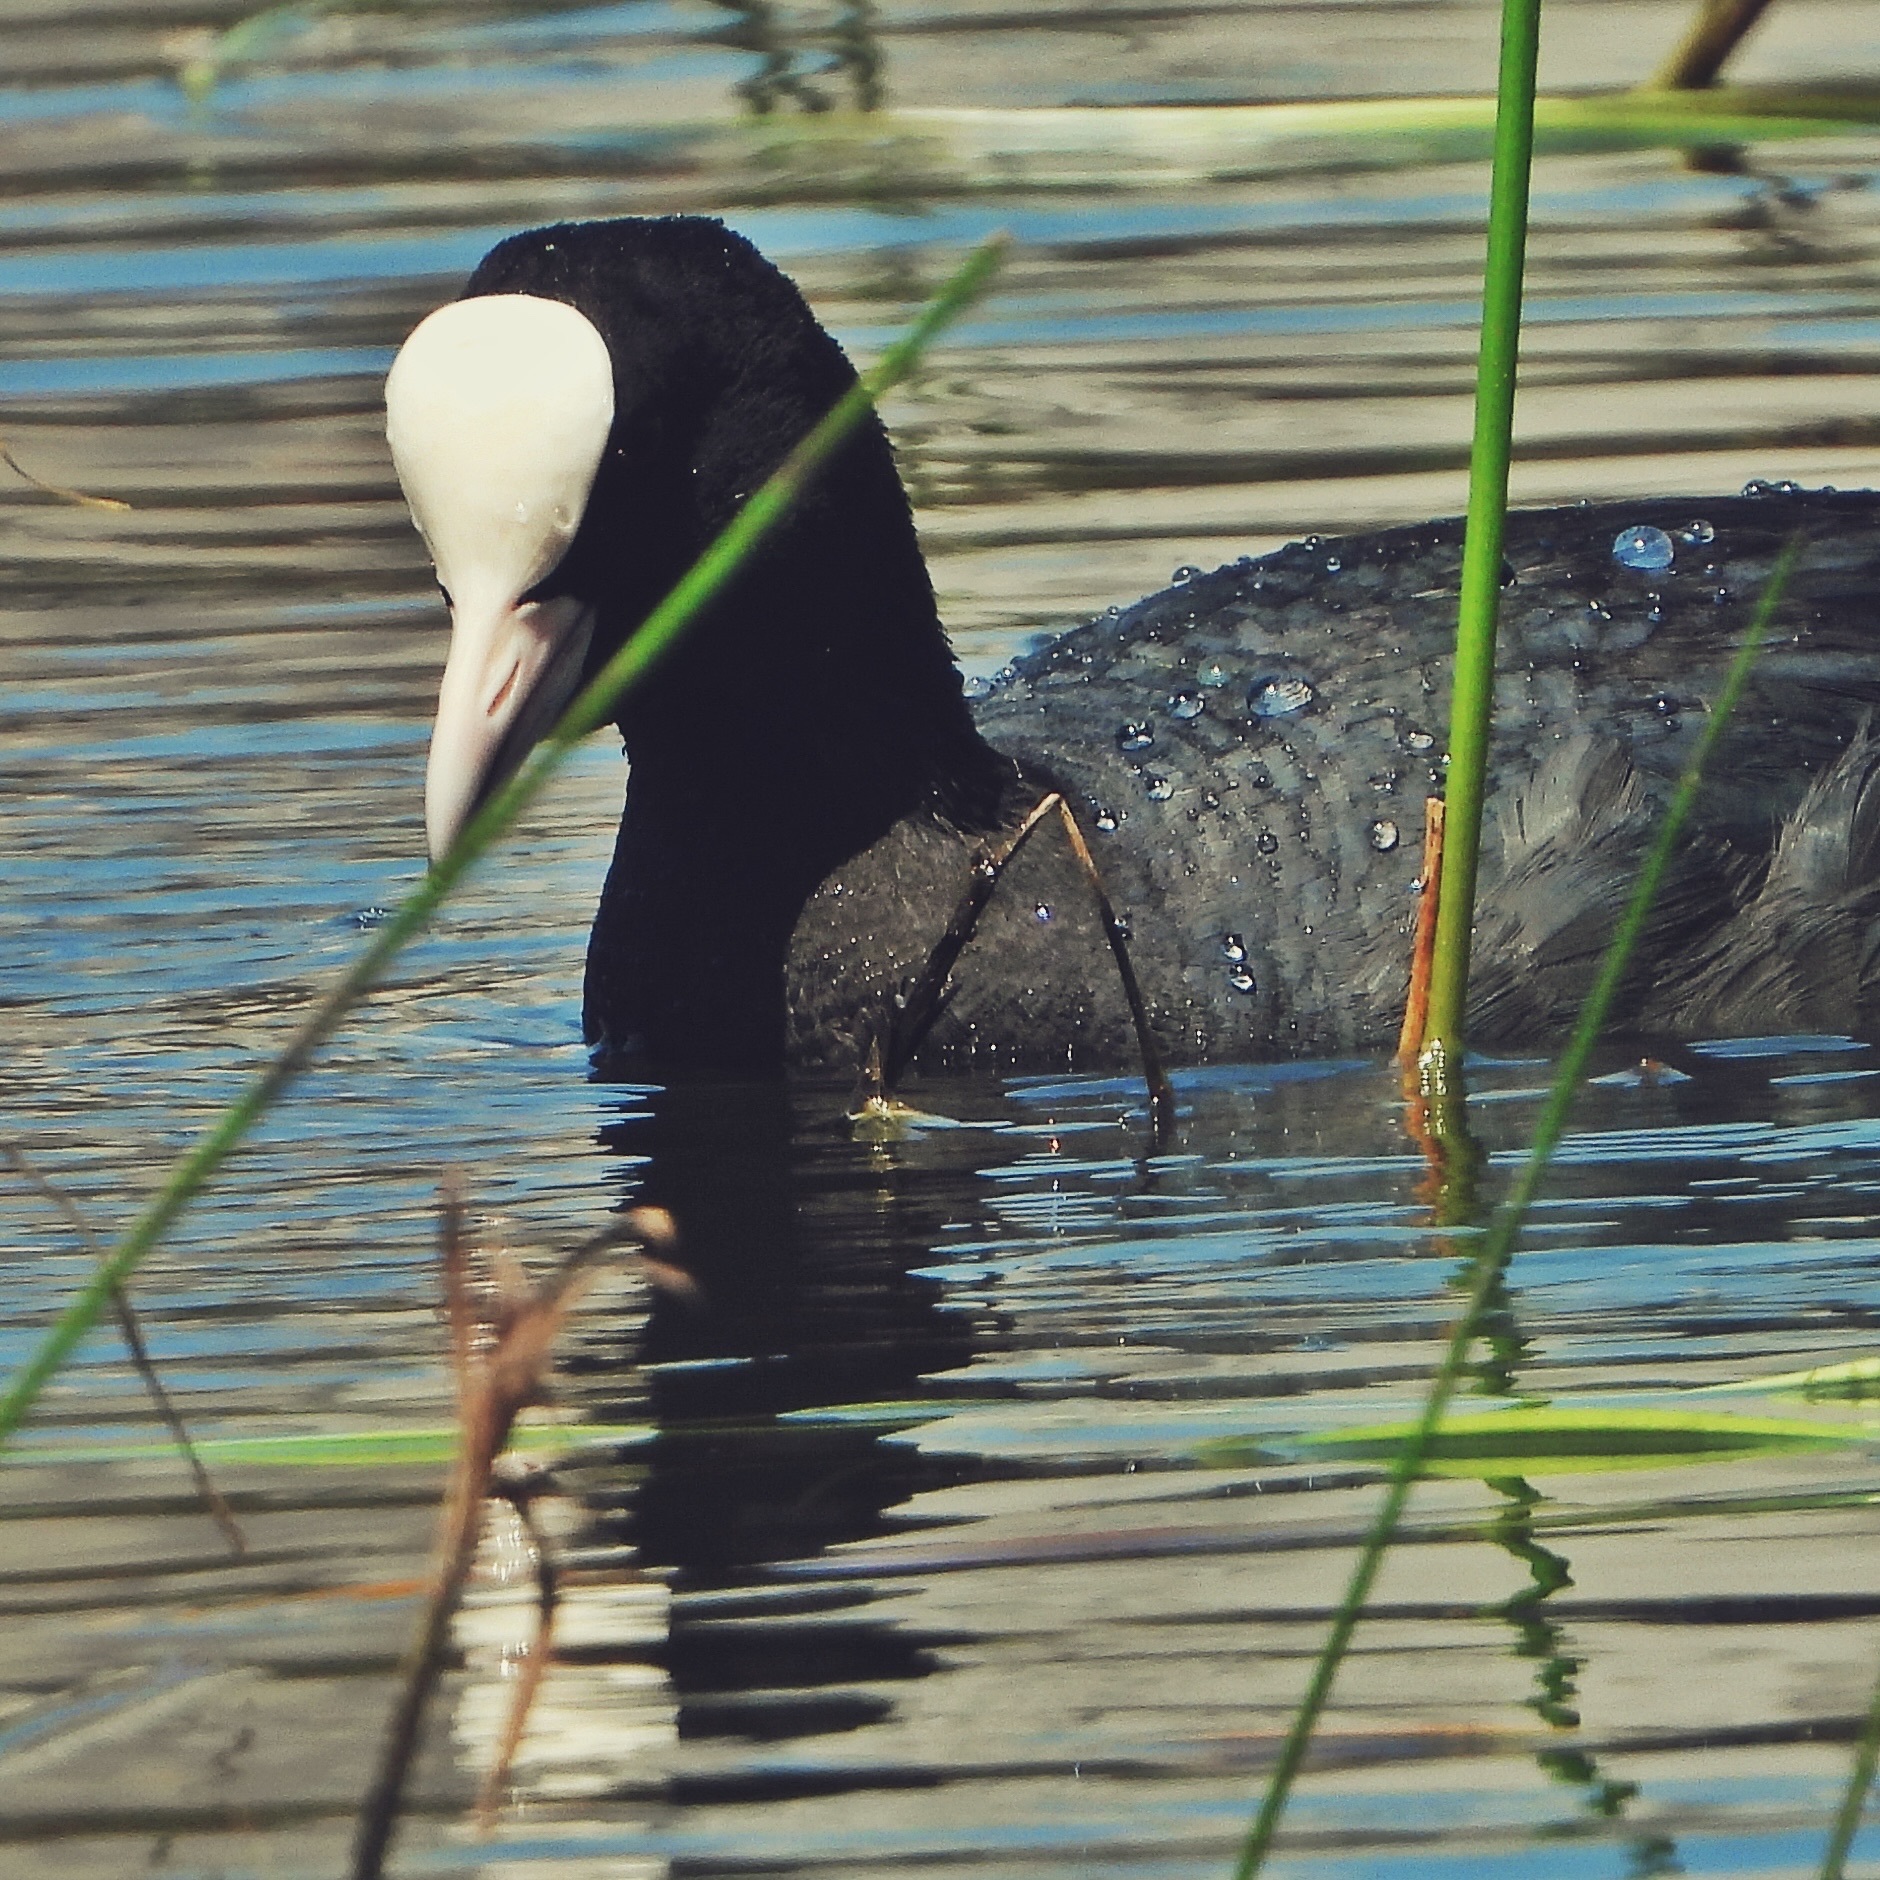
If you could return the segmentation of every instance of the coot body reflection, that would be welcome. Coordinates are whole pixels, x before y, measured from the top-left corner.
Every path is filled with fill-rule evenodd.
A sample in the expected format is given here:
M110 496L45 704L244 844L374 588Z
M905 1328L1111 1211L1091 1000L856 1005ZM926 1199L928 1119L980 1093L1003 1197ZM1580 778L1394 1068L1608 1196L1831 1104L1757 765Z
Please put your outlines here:
M1156 1031L1173 1062L1339 1053L1391 1043L1400 1016L1426 794L1440 787L1461 530L1453 521L1307 543L1177 583L1021 659L969 705L943 633L885 432L871 423L848 445L757 560L620 711L631 780L588 957L585 1024L603 1048L669 1068L854 1067L929 954L984 848L1054 786L1068 795L1121 911ZM1657 912L1621 1018L1638 1033L1874 1029L1876 793L1880 502L1779 489L1736 498L1640 502L1519 514L1510 519L1491 816L1484 847L1471 1036L1482 1042L1542 1043L1566 1026L1780 544L1801 531L1805 557ZM401 479L453 607L453 639L426 784L434 852L853 377L789 282L740 237L706 219L565 224L505 240L405 346L388 384L388 426ZM961 962L924 1061L1003 1068L1128 1066L1136 1050L1097 924L1061 840L1045 836L1014 863Z

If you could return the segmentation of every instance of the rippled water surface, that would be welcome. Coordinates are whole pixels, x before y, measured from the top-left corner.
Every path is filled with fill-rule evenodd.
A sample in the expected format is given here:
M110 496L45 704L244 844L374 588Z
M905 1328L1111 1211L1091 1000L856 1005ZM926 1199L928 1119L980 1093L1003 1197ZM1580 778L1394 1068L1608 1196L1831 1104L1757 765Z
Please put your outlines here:
M0 20L0 434L37 477L129 502L106 512L0 482L0 1078L6 1134L108 1231L268 1054L420 868L420 768L442 619L381 442L377 384L395 345L500 233L553 217L720 212L782 262L857 355L869 356L982 233L1016 237L998 287L888 409L962 661L974 672L1189 565L1461 507L1484 171L1474 135L1274 129L1236 106L1488 90L1494 22L1481 4L980 6L707 4L306 6L243 22L243 0L14 0ZM492 1737L519 1592L480 1594L418 1778L399 1863L408 1874L1220 1874L1248 1818L1376 1494L1374 1465L1313 1458L1307 1435L1409 1414L1452 1311L1467 1239L1436 1232L1393 1075L1369 1062L1189 1073L1176 1142L1152 1156L1128 1081L925 1082L931 1126L885 1146L851 1140L839 1089L658 1091L589 1082L577 1028L581 947L621 800L619 756L599 739L143 1273L149 1338L199 1434L219 1438L436 1430L449 1419L430 1245L439 1171L460 1168L491 1239L535 1258L586 1236L629 1194L673 1207L694 1292L627 1279L591 1303L568 1349L566 1409L618 1431L563 1471L575 1580L512 1804L483 1841L461 1825ZM1844 1426L1859 1441L1732 1462L1431 1483L1417 1494L1289 1819L1285 1869L1335 1875L1805 1873L1817 1859L1880 1656L1876 1481L1862 1408L1719 1396L1699 1403ZM250 1539L231 1563L103 1332L44 1398L0 1505L0 1870L60 1878L335 1874L413 1608L440 1471L428 1460L324 1468L239 1452L218 1469ZM1749 476L1867 485L1880 452L1880 199L1868 140L1824 133L1692 167L1664 148L1555 151L1537 167L1519 500L1735 491ZM1880 1064L1866 1047L1816 1037L1699 1048L1664 1079L1605 1063L1512 1278L1477 1388L1583 1405L1663 1407L1685 1390L1869 1354L1880 1291ZM1678 32L1680 6L1552 0L1542 79L1557 91L1642 78ZM1869 9L1785 0L1741 58L1743 77L1793 82L1871 73L1880 35ZM10 1286L0 1364L20 1363L88 1261L40 1199L0 1195ZM1544 1064L1484 1065L1474 1108L1492 1194L1533 1124Z

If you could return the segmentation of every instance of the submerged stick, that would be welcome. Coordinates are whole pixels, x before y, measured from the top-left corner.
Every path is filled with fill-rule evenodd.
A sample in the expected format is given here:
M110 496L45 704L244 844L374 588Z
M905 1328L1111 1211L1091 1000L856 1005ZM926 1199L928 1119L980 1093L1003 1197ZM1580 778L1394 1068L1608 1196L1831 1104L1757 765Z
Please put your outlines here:
M1681 775L1558 1066L1526 1159L1510 1193L1484 1235L1465 1302L1437 1366L1418 1421L1393 1458L1383 1501L1369 1529L1277 1761L1272 1778L1234 1869L1234 1880L1251 1880L1266 1858L1320 1716L1408 1499L1461 1375L1484 1314L1502 1281L1514 1244L1564 1129L1589 1059L1640 938L1699 788L1705 766L1734 709L1801 549L1799 538L1789 541L1776 561L1748 629Z
M980 294L1005 253L1005 238L995 237L977 247L907 330L835 405L743 506L690 570L575 700L525 764L482 805L413 891L396 907L352 965L291 1035L280 1051L180 1160L0 1396L0 1443L13 1432L44 1386L105 1309L113 1288L123 1283L213 1174L310 1063L319 1048L377 982L393 958L419 933L477 860L509 829L587 734L607 720L622 695L667 653L701 609L719 593L784 515L825 460L888 390L911 374L934 339Z
M165 1424L188 1468L205 1507L236 1558L247 1554L246 1536L204 1464L187 1427L149 1353L138 1318L124 1287L113 1287L110 1303L132 1362L161 1421ZM0 1140L0 1156L60 1214L92 1259L102 1261L105 1252L76 1203L50 1180L16 1143Z
M1521 312L1532 149L1540 0L1503 0L1497 112L1475 409L1448 750L1444 851L1427 1026L1423 1046L1427 1078L1440 1079L1445 1065L1460 1065L1464 1044L1465 1009L1482 814L1492 725L1495 649Z

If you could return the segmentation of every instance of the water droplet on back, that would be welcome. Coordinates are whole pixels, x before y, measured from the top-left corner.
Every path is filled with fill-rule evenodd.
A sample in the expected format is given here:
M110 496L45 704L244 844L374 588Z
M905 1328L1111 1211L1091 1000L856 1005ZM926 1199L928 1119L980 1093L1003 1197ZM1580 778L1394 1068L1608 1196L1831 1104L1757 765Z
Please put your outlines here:
M1221 687L1227 683L1231 676L1228 667L1218 659L1210 659L1203 662L1197 671L1196 677L1199 685L1211 689Z
M1389 819L1380 819L1372 823L1369 832L1371 845L1376 852L1387 853L1398 847L1400 836L1398 825Z
M1227 975L1228 984L1234 990L1243 994L1253 994L1257 989L1257 982L1253 973L1243 964L1237 964L1231 967Z
M1688 523L1679 532L1680 538L1689 545L1702 546L1712 543L1715 538L1715 529L1707 520L1695 519Z
M1417 752L1427 752L1433 748L1435 741L1434 736L1426 731L1414 729L1406 733L1405 742L1408 748Z
M1174 568L1171 577L1171 585L1184 586L1200 576L1201 570L1194 566L1185 564Z
M1650 525L1632 525L1620 531L1613 544L1612 557L1620 566L1637 571L1658 572L1670 568L1675 558L1675 544L1665 531Z
M1262 830L1256 840L1256 846L1260 853L1269 855L1277 852L1280 845L1278 838L1271 830Z
M1100 806L1096 811L1094 820L1096 829L1104 833L1113 833L1118 825L1118 818L1114 811L1106 806Z
M983 675L971 675L965 679L963 689L965 697L971 700L983 699L991 694L994 689L993 681Z
M1173 785L1166 776L1152 773L1145 778L1146 793L1150 800L1159 802L1170 800L1174 794Z
M1173 718L1183 721L1192 720L1204 711L1205 699L1198 692L1182 691L1171 695L1167 708Z
M1048 923L1054 918L1054 911L1050 903L1038 902L1034 909L1035 919L1041 923Z
M1239 934L1230 932L1223 935L1221 939L1220 948L1223 958L1232 963L1242 963L1247 957L1244 941Z
M1315 688L1306 680L1295 678L1277 678L1253 685L1248 696L1248 709L1257 717L1270 719L1288 716L1302 711L1312 704L1316 696Z
M1154 735L1150 725L1141 721L1128 721L1118 728L1115 740L1120 751L1127 753L1139 752L1150 748L1154 742Z

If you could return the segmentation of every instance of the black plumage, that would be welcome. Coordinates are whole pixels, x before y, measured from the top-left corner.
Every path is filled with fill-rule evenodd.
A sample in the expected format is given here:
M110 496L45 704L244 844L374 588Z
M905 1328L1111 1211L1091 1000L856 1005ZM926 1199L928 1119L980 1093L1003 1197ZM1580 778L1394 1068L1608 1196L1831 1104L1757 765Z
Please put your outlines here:
M1050 787L1065 791L1122 913L1156 1033L1173 1062L1364 1050L1393 1042L1404 991L1425 794L1439 790L1462 527L1453 521L1300 545L1183 581L1019 660L970 708L946 642L885 432L872 422L845 448L756 561L619 713L631 767L626 806L587 961L586 1027L606 1049L672 1067L855 1066L926 959L982 853ZM1873 496L1775 491L1736 498L1638 502L1518 514L1509 520L1491 806L1481 873L1471 1036L1482 1043L1542 1043L1569 1024L1658 817L1782 542L1800 531L1804 556L1659 907L1620 1022L1647 1035L1873 1028L1880 751L1866 724L1880 687L1874 618L1880 506ZM590 670L631 630L853 376L790 283L741 238L706 219L567 224L510 238L476 269L465 294L521 293L570 303L598 327L614 363L615 426L573 547L538 592L582 594L598 611ZM1012 865L964 957L924 1055L932 1063L1095 1068L1133 1063L1136 1049L1101 934L1060 836L1044 831ZM1614 537L1637 525L1663 531L1676 559L1660 572L1619 565Z

